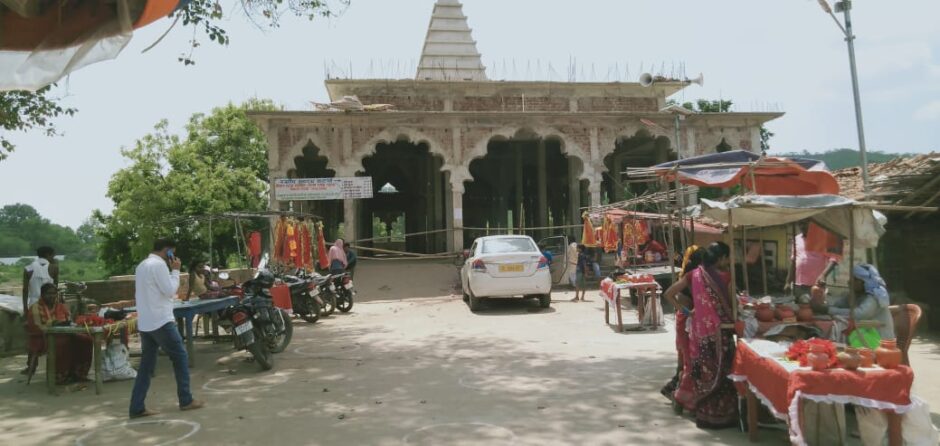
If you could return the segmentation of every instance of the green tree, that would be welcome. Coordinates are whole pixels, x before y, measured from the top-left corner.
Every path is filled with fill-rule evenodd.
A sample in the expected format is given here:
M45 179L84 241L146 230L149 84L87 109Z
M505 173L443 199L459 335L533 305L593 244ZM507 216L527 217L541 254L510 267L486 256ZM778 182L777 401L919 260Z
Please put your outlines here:
M12 91L0 92L0 129L4 130L0 134L0 160L4 159L16 148L6 135L10 132L21 132L37 130L49 136L54 136L58 134L54 123L54 119L64 115L71 116L77 112L74 108L64 107L58 103L58 99L50 97L49 93L52 86L48 86L34 92L22 91Z
M252 101L241 106L229 105L215 109L208 115L194 114L186 127L185 138L169 134L166 121L159 122L153 132L138 140L134 148L121 151L131 164L113 175L108 188L108 196L115 204L111 215L95 212L96 232L101 239L99 255L112 274L123 274L131 271L134 265L149 252L153 240L159 237L171 237L178 241L178 256L187 260L207 257L211 239L213 259L227 259L238 249L233 223L226 220L213 220L210 234L208 221L201 217L235 211L258 211L266 208L267 172L265 134L247 118L246 110L277 108L269 101Z
M58 253L71 255L80 252L83 247L82 242L71 228L51 223L48 219L43 218L33 207L25 204L13 204L0 208L0 256L33 255L38 247L46 245L53 247Z

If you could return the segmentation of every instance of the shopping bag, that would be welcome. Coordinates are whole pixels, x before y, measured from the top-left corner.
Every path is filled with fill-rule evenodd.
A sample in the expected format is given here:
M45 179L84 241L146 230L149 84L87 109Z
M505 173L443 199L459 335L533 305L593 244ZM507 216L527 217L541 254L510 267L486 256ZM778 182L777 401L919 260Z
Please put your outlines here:
M102 381L111 381L135 379L137 375L136 370L129 364L129 353L126 346L118 339L112 339L105 352L102 365Z
M867 327L863 328L856 328L847 338L847 342L851 347L860 348L866 348L875 349L879 347L881 339L879 332L874 328Z

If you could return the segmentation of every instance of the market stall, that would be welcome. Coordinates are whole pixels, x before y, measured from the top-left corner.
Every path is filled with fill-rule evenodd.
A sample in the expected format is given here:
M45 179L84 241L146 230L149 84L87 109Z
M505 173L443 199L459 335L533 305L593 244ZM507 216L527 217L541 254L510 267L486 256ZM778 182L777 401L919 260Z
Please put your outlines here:
M888 419L890 445L901 444L900 416L911 409L910 389L914 377L910 368L900 364L901 352L892 346L893 340L885 340L876 353L877 362L858 364L866 355L867 349L854 350L828 340L813 341L809 351L799 351L805 341L779 342L747 339L745 327L755 319L755 311L746 309L756 301L746 293L737 293L735 271L732 267L731 295L735 296L733 308L739 337L731 378L748 401L749 430L752 439L756 439L757 401L767 406L775 417L788 423L791 441L796 444L807 444L800 409L806 402L843 404L848 403L885 412ZM856 265L856 248L874 248L885 230L876 213L870 206L836 195L783 196L746 195L732 198L725 202L702 200L701 214L728 224L732 241L736 230L783 225L809 220L848 240L848 265ZM841 329L830 329L831 337L839 340L861 326L879 326L883 321L856 321L851 310L841 326L837 317L832 319ZM791 313L783 317L783 325L812 327L821 316L803 315L799 320ZM856 308L856 288L850 285L848 299L850 309ZM797 337L823 337L821 333L797 335ZM731 249L731 264L735 263L735 250Z

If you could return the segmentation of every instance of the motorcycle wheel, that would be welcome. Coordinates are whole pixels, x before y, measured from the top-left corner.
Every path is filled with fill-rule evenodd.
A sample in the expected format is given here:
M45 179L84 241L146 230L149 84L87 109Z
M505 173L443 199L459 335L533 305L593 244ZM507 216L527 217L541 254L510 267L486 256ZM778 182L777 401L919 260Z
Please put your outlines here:
M279 353L284 351L289 344L292 338L292 334L293 330L292 325L292 319L285 310L279 310L284 321L284 332L276 336L271 340L270 351L273 353Z
M302 319L309 323L315 323L319 320L322 310L322 309L316 299L308 296L306 299L306 303L309 313L304 314L300 315Z
M337 298L335 294L329 293L323 297L324 304L321 308L320 316L327 317L331 315L335 312L337 305Z
M270 370L273 366L273 354L269 349L265 342L264 342L261 330L256 329L255 332L256 340L251 345L247 346L247 350L251 353L257 363L258 363L262 370Z
M352 310L353 304L353 297L351 293L347 291L346 296L342 300L337 302L337 309L343 313L347 313Z

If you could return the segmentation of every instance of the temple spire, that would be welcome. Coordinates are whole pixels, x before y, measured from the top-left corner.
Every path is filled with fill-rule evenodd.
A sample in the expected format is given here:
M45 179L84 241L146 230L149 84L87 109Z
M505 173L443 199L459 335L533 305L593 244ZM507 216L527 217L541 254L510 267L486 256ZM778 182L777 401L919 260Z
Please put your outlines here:
M481 56L472 37L472 31L462 10L462 5L459 0L437 0L434 7L416 75L416 80L472 80L476 81L487 80L485 70L481 60Z

